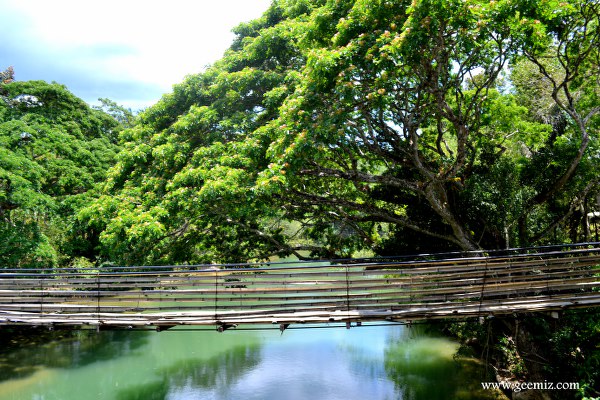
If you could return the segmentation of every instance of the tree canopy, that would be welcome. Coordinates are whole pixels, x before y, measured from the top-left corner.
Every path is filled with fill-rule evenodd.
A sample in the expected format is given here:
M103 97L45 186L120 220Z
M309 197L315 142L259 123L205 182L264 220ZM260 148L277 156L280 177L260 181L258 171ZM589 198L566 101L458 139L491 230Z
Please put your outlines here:
M40 81L13 81L13 70L9 69L11 76L0 84L0 262L3 267L51 267L66 263L77 256L86 256L93 259L93 240L76 222L74 212L93 198L89 195L97 184L105 179L107 171L114 161L117 152L116 137L119 125L113 118L102 112L90 109L88 105L71 93L62 85Z
M600 27L598 2L537 0L533 1L327 1L274 1L263 17L235 28L236 39L224 57L201 74L192 75L140 116L139 123L122 134L125 144L98 200L78 214L81 221L101 233L103 257L122 263L236 261L288 254L336 257L367 249L379 254L454 249L498 248L590 238L588 211L598 209L598 118Z

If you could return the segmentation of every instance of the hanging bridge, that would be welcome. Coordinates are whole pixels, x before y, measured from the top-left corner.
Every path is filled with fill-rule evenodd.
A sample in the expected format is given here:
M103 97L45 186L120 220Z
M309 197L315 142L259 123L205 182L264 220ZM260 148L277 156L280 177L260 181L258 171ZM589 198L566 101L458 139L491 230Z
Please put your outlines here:
M600 307L600 243L579 244L484 252L432 254L406 257L305 262L180 266L108 267L100 269L65 268L48 270L0 269L0 325L65 326L93 326L97 328L153 328L162 330L181 325L215 326L220 331L242 324L279 324L283 331L289 324L346 323L347 327L367 321L413 321L427 319L485 317L507 314L553 311L581 307Z

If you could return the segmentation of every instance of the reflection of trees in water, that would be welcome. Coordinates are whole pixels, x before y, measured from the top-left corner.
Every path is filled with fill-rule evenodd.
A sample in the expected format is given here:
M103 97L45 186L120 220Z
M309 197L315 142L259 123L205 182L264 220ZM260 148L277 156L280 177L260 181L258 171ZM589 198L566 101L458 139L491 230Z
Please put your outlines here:
M18 334L12 334L8 340L9 346L4 345L0 351L0 381L27 377L40 368L78 368L98 361L107 360L123 356L147 343L147 332L139 331L106 331L98 332L90 330L50 331L46 329L29 329Z
M455 357L456 347L448 339L429 336L418 329L410 328L405 330L400 337L391 337L385 349L385 368L388 376L395 384L403 400L415 400L460 399L468 400L481 399L492 399L493 393L482 390L480 383L484 378L482 366L475 360Z
M375 382L386 378L386 370L379 354L373 354L373 352L368 349L366 349L358 343L348 346L342 347L342 354L347 358L344 363L347 364L353 375L368 380Z
M162 369L158 372L159 380L148 384L133 386L118 392L117 400L164 400L168 394L185 388L193 390L195 388L220 390L230 387L247 372L259 364L261 352L258 344L237 346L208 359L193 359L183 360Z

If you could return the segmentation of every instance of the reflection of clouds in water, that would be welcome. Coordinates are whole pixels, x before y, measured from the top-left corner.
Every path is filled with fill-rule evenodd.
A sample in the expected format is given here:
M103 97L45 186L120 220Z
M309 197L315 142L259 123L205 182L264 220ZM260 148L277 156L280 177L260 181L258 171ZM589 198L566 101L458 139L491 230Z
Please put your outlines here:
M356 376L364 380L365 384L369 384L378 385L382 379L387 380L387 376L384 364L385 348L391 337L396 337L401 334L404 327L391 325L382 328L374 327L367 329L361 328L353 329L351 339L339 346L344 350L348 358L348 363L349 367ZM381 329L380 334L373 335L373 329Z
M380 340L381 328L362 327L347 331L343 328L328 330L286 331L283 336L265 334L265 343L259 365L249 370L226 391L213 390L196 394L196 398L223 399L264 399L269 398L298 399L377 399L396 398L393 383L387 380L383 367L378 374L375 368L357 366L359 362L371 358L369 364L383 364L383 351L368 356L373 343L366 339ZM169 399L184 399L183 392L181 397L169 397Z
M433 339L399 326L374 327L364 326L347 330L343 328L304 330L286 330L281 336L279 330L254 332L230 331L225 333L172 331L161 333L136 332L94 333L76 345L38 351L42 357L54 357L64 350L66 368L56 369L51 381L35 374L36 382L25 388L15 388L15 397L8 397L0 389L0 399L45 397L49 399L69 399L94 398L111 400L254 399L427 399L446 398L458 393L455 388L465 381L466 374L455 372L465 366L457 367L451 355L455 344L446 339ZM438 388L432 395L431 388ZM464 399L481 398L468 396Z
M146 400L214 398L229 398L216 396L210 392L222 390L229 387L239 380L246 370L254 368L260 361L260 347L256 344L251 345L239 345L218 354L208 359L195 358L181 360L157 371L158 379L151 383L128 387L117 394L117 400Z

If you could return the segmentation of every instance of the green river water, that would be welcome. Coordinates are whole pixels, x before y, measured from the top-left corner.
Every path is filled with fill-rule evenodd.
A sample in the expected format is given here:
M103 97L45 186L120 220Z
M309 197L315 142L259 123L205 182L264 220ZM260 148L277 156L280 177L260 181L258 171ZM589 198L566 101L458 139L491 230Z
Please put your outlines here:
M70 338L29 345L4 343L0 355L0 400L14 399L51 400L113 399L117 400L152 399L338 399L343 400L362 399L494 399L493 393L481 390L480 382L484 379L484 368L474 359L455 357L458 345L449 339L426 333L422 329L396 325L374 326L364 325L347 330L343 327L310 329L288 329L282 334L277 330L229 330L224 333L173 329L165 332L143 331L78 331Z

